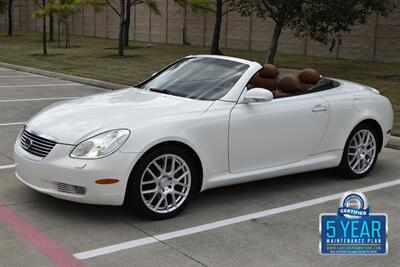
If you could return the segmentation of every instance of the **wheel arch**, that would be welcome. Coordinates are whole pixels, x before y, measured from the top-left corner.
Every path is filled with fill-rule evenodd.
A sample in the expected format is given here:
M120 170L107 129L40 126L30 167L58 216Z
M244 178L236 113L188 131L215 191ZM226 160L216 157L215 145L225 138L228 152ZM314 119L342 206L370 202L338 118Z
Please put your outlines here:
M359 122L353 129L359 125L364 123L369 125L370 126L375 129L375 130L378 135L378 140L379 144L378 149L378 154L381 150L383 145L383 137L384 135L382 126L381 126L377 120L370 118L366 119L365 119Z
M159 143L153 145L146 150L140 157L136 162L131 171L131 173L132 173L140 161L142 160L144 156L153 151L161 147L169 146L173 146L182 148L188 152L193 157L196 167L196 169L199 173L200 181L199 179L198 184L196 190L198 192L201 190L203 182L203 175L204 175L202 162L198 154L192 147L185 143L180 141L172 140L170 141L163 141ZM129 180L128 183L130 182Z

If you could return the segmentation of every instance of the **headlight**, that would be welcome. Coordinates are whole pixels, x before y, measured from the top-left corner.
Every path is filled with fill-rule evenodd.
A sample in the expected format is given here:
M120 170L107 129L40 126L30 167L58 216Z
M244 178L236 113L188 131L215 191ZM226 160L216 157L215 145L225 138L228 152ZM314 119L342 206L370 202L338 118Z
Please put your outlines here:
M119 129L110 131L97 135L82 142L76 146L73 150L70 155L72 158L89 159L95 159L105 157L113 153L121 147L125 142L130 135L130 131L125 129Z

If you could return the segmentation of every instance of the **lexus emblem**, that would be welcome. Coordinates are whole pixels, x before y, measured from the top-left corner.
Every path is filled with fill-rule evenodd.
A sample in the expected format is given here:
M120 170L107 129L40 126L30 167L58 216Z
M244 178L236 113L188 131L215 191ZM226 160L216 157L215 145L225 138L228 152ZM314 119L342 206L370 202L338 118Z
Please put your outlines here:
M31 147L33 144L33 140L29 138L27 138L25 142L25 145L27 149L31 148Z

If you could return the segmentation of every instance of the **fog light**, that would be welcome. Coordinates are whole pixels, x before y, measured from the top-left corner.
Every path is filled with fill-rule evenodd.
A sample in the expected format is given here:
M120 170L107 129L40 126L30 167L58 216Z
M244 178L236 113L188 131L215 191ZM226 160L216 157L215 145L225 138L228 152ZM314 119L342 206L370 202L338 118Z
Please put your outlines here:
M107 178L109 179L100 179L95 181L96 184L100 184L105 185L110 184L114 184L119 182L119 180L117 179Z
M71 194L84 195L86 192L86 188L81 186L74 185L57 182L55 182L55 184L57 191L64 193Z
M86 192L86 188L79 186L74 186L74 191L75 189L76 194L84 195Z

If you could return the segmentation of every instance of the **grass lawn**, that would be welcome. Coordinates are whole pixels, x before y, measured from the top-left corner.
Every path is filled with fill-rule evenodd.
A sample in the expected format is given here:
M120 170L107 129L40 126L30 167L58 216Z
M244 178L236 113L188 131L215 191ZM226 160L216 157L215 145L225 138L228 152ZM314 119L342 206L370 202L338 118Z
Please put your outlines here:
M130 42L131 48L126 51L126 56L121 58L115 56L117 41L97 38L85 38L72 36L71 40L72 48L68 49L58 48L56 43L49 44L49 56L41 56L41 33L16 32L14 37L5 37L4 33L0 33L0 61L8 63L38 68L124 84L134 84L142 80L172 61L191 54L205 54L209 53L209 48L193 46L154 44L149 48L146 47L147 43L141 42ZM339 60L307 56L302 56L278 54L275 63L278 67L298 69L309 67L317 69L325 76L346 79L372 86L380 90L382 94L390 98L394 107L395 117L394 134L400 135L400 63L394 64L366 62L367 61ZM235 56L257 61L264 62L265 58L265 52L250 52L245 50L223 49L225 55Z

